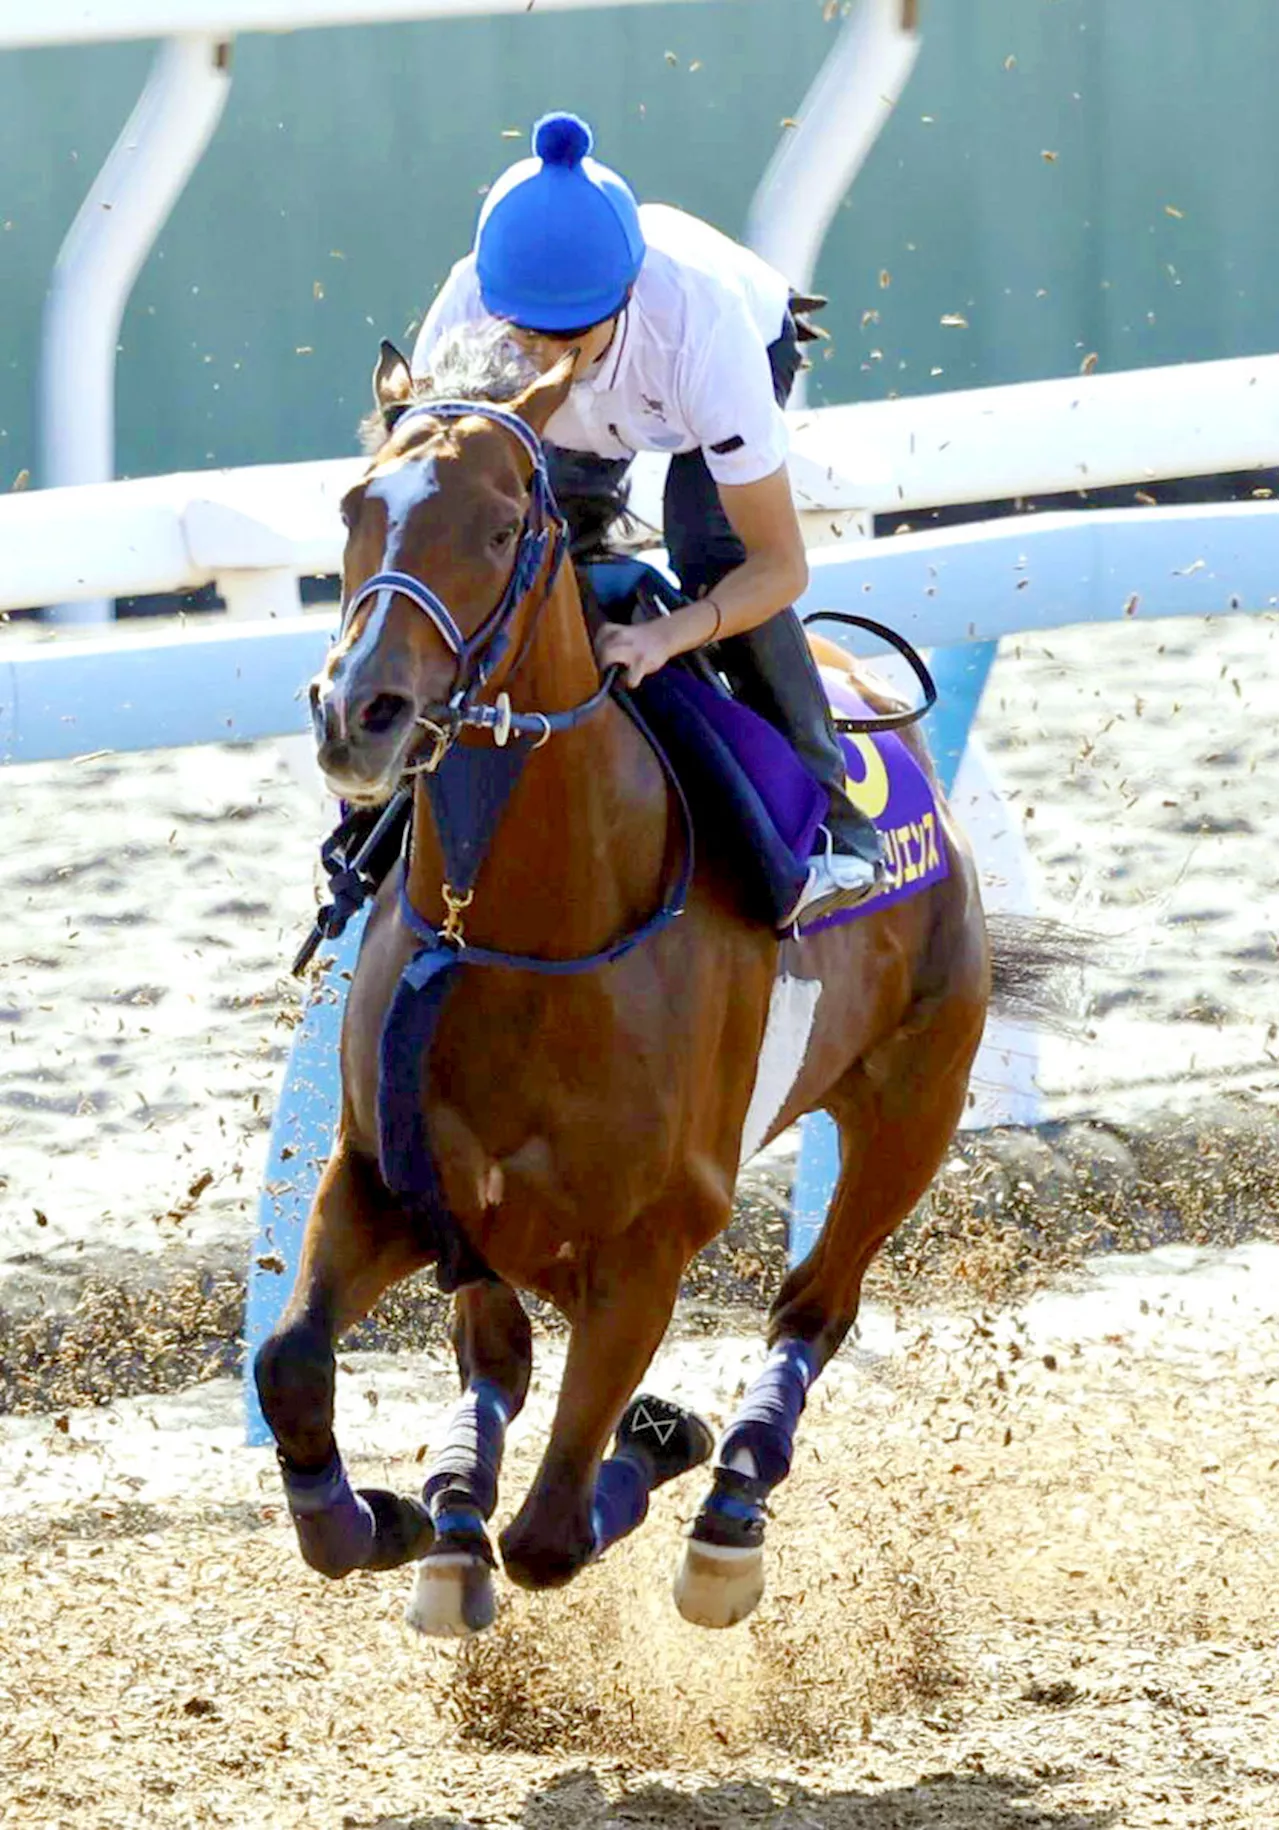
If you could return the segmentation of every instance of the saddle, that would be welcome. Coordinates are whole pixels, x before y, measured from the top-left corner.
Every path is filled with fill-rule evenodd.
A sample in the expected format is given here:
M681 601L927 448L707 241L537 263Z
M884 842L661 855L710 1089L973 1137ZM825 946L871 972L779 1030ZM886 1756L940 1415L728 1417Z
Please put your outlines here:
M781 732L736 700L705 654L697 651L677 658L627 694L669 759L688 799L699 846L721 860L747 917L776 926L798 899L827 799L826 790L803 764ZM580 566L587 620L640 621L669 613L689 601L655 567L633 557L608 555Z
M698 844L724 860L745 915L777 927L800 893L827 803L827 791L774 726L734 698L703 650L675 659L630 695L668 756L690 803ZM845 754L847 794L880 832L886 868L878 893L802 928L803 935L846 923L917 894L949 874L934 784L897 732L930 707L936 694L927 670L913 650L890 630L862 619L836 618L859 623L899 649L914 669L926 695L921 709L885 715L862 700L852 679L837 669L820 669ZM667 613L688 601L656 568L628 556L603 556L579 566L587 612L626 622Z

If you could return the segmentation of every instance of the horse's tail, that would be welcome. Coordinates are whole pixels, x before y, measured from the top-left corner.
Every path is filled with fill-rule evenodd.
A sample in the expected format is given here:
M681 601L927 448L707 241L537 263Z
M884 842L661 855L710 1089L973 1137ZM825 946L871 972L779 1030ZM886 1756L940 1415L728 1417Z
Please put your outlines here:
M991 1010L1007 1019L1061 1032L1077 1032L1086 1013L1085 968L1091 955L1096 958L1100 937L1051 918L990 911L987 916L992 968Z

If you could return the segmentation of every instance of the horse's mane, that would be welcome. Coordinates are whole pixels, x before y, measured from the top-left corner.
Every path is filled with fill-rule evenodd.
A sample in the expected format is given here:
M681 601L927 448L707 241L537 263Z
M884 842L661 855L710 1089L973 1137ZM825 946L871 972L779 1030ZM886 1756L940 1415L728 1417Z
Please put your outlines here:
M459 399L500 405L514 398L537 377L537 370L501 326L487 329L463 326L445 334L434 347L431 374L413 376L411 400L405 406ZM360 425L361 444L367 456L376 455L393 430L401 408L388 414L376 407Z
M501 325L483 328L463 326L445 334L433 349L431 374L413 377L412 406L456 398L501 405L516 397L537 378L538 371ZM607 536L617 522L626 518L628 491L625 481L607 482L575 460L576 453L558 454L550 447L552 482L558 506L569 526L571 555L576 563L603 556L611 550ZM389 418L376 407L360 425L361 442L366 455L374 456L385 443L399 415Z

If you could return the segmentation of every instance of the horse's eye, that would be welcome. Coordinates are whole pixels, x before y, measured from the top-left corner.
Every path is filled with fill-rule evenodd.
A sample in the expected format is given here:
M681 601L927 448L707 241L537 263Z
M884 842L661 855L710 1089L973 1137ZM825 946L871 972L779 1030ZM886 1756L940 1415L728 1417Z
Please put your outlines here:
M490 544L496 551L501 551L508 547L518 532L519 523L512 523L491 536Z

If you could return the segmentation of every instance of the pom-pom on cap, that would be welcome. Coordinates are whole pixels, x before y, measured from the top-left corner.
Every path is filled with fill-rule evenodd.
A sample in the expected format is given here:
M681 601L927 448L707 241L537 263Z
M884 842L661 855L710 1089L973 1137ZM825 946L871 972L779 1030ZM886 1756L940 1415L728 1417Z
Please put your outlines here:
M527 329L554 332L581 328L607 319L621 310L643 262L645 249L636 200L625 180L590 156L593 140L589 126L570 112L554 112L537 121L532 134L533 156L509 168L491 188L480 213L475 245L476 272L486 311Z
M592 151L593 137L590 127L577 116L566 112L555 112L542 117L535 125L532 136L533 154L546 164L572 168L581 164L582 160Z

